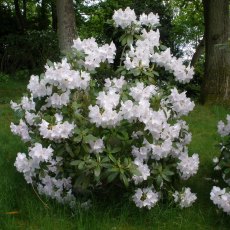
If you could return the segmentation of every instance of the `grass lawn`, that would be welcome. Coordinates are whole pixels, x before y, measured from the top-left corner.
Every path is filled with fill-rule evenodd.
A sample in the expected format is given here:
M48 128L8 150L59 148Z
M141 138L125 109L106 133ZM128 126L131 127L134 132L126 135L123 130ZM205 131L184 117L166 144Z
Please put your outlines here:
M11 82L0 84L0 173L0 230L12 230L16 229L29 230L70 230L74 229L81 230L125 230L176 229L196 229L219 230L229 229L230 223L230 217L218 211L209 198L209 194L213 183L204 178L210 178L213 174L212 163L212 158L219 154L217 145L221 138L217 135L216 125L218 121L225 118L226 114L230 111L220 106L205 107L197 105L195 109L186 119L193 134L193 139L189 149L192 154L194 152L199 153L201 162L199 172L197 175L188 181L188 185L191 186L193 192L197 193L198 199L194 206L190 208L182 210L169 204L160 204L150 211L146 210L140 210L127 198L115 197L111 194L106 197L95 197L93 201L93 206L88 211L80 209L74 213L66 207L59 205L54 202L43 197L42 198L48 205L49 209L45 207L36 194L31 186L27 185L22 175L18 173L13 165L17 152L26 151L24 144L17 137L12 135L9 128L10 123L14 117L8 103L12 97L13 100L25 93L25 83L21 82Z

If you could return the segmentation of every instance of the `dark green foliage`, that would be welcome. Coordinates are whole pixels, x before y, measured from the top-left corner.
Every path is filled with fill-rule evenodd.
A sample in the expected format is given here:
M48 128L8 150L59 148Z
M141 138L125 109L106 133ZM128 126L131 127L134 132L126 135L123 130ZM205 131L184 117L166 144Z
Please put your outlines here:
M32 31L28 31L24 34L14 34L6 35L0 38L0 54L1 70L6 72L13 73L20 69L27 69L31 70L38 69L42 70L44 65L47 61L47 59L51 59L53 61L58 60L59 56L57 37L55 33L51 31L38 31L34 30Z

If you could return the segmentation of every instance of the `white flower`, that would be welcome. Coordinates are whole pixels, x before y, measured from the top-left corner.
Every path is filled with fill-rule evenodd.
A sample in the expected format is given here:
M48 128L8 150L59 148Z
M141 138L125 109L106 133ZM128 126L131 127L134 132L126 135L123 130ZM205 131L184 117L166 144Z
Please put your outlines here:
M112 17L115 23L115 26L118 27L120 26L123 30L124 29L132 25L132 23L136 23L136 15L133 9L132 11L128 6L124 11L120 9L116 11L115 10L113 17Z
M131 152L133 156L141 162L148 159L149 155L149 153L150 149L145 146L144 146L140 148L138 148L134 146L132 146L132 152Z
M29 155L30 157L42 162L44 161L46 162L51 159L51 158L53 155L53 150L50 146L47 148L43 148L41 144L40 143L36 143L35 142L34 147L30 148Z
M216 158L212 158L214 159L212 160L214 164L217 164L219 162L219 158L218 157L214 157Z
M29 98L25 96L23 97L22 98L21 102L21 106L24 110L28 111L30 110L34 111L35 109L35 104L32 97L30 98Z
M45 107L62 108L63 106L67 106L67 105L70 101L70 91L65 91L67 92L63 93L60 95L56 93L55 93L46 99L47 103L45 106Z
M18 104L14 102L11 100L10 103L11 107L14 111L21 110L21 104Z
M124 85L128 83L124 80L124 76L122 76L118 79L119 78L114 78L110 80L109 78L105 79L105 83L104 85L107 91L109 91L111 89L116 91L114 92L120 92Z
M55 125L51 125L46 121L43 118L42 121L39 125L38 124L39 128L40 134L42 137L50 140L59 141L63 139L66 139L72 136L75 125L74 123L69 123L68 121L62 122L64 123L59 122Z
M83 51L86 56L84 61L83 64L85 67L87 69L91 71L100 66L100 63L102 63L106 61L108 61L108 63L113 63L115 56L116 52L116 48L113 42L112 41L110 45L108 44L106 44L102 46L99 46L96 41L95 38L85 39L81 41L78 37L78 39L73 41L74 45L73 44L73 48L77 49L79 51Z
M218 132L222 137L226 136L230 134L230 115L227 115L227 124L225 125L223 121L219 121L218 126Z
M29 85L28 83L27 89L30 90L31 94L32 94L33 98L42 97L53 94L52 93L52 87L47 85L47 82L43 79L40 80L40 83L39 81L39 77L37 76L32 75L30 78Z
M144 88L144 84L139 82L135 87L131 87L130 90L130 91L129 95L132 96L133 99L138 102L143 101L151 99L149 98L151 97L157 93L157 87L153 85L152 85L145 87Z
M120 97L120 95L112 90L110 90L107 92L101 91L97 97L97 103L101 108L106 109L112 109L116 107L119 103Z
M193 154L192 157L190 157L186 154L181 154L179 157L180 161L177 166L177 168L180 172L180 176L183 177L181 178L187 180L188 178L197 173L198 168L199 164L199 158L198 154Z
M27 111L25 113L25 119L26 121L30 126L34 125L34 119L39 118L39 116L33 113L31 113Z
M151 60L152 61L156 63L158 65L165 68L168 71L173 73L177 81L183 83L187 83L193 78L194 72L194 68L189 66L187 67L183 64L183 60L180 58L172 57L172 55L170 49L171 48L166 49L166 50L159 53L152 53Z
M35 170L38 169L39 169L39 162L36 160L31 159L27 159L26 154L24 153L18 153L14 165L18 171L24 174L24 177L28 184L33 182L33 177L36 175Z
M225 190L227 189L220 189L219 187L213 186L213 187L210 194L210 198L213 202L216 205L225 212L229 215L230 215L230 193Z
M89 144L91 148L91 152L98 153L104 152L103 151L105 147L103 141L103 139L98 139L95 141L90 141Z
M27 142L27 141L31 140L31 138L29 134L29 129L25 122L21 119L20 120L20 121L19 125L16 125L13 123L12 122L10 126L11 130L12 133L17 135L21 137L23 141Z
M149 188L145 188L141 189L139 187L136 191L135 189L135 193L132 198L135 203L137 207L141 208L146 207L149 209L150 209L155 206L158 201L160 197L158 192L155 192L154 188L150 187Z
M147 16L144 12L141 16L140 14L140 23L144 25L150 25L154 26L159 24L159 15L157 14L153 14L152 12L148 15Z
M180 94L176 88L175 88L171 90L171 94L169 96L167 101L166 99L166 103L172 104L172 109L176 112L178 117L183 116L181 115L186 115L191 111L192 111L195 105L190 99L186 97L186 93L185 92L181 93Z
M196 200L197 199L196 194L192 193L190 188L183 188L183 192L179 193L178 191L175 191L174 195L173 193L174 201L177 203L179 203L179 206L182 208L190 207Z
M150 175L150 170L147 164L144 164L142 160L137 158L134 161L134 163L137 167L137 169L141 175L135 175L134 174L133 179L136 185L137 184L138 184L142 182L143 181L147 180L147 179Z
M151 148L151 155L152 159L161 160L159 159L166 158L168 156L171 150L172 146L172 141L170 139L166 139L161 145L151 144L147 145Z

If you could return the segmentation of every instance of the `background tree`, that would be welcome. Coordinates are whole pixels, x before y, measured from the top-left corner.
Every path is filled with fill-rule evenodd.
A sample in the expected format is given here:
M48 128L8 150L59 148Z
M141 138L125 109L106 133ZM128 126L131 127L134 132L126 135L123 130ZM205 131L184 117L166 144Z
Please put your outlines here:
M204 9L205 29L205 75L203 89L203 102L209 103L212 102L230 102L230 56L229 49L226 45L230 36L229 11L229 0L203 0Z
M58 33L59 47L61 51L61 52L66 51L68 51L73 43L73 40L75 37L76 30L75 32L76 27L75 20L75 16L74 9L73 0L57 0L56 4L57 10Z

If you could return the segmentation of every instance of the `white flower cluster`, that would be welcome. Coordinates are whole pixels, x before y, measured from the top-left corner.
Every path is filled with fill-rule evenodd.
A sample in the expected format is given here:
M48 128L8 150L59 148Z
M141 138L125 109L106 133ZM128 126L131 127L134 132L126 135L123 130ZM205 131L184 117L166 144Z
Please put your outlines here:
M195 105L190 99L186 97L186 93L185 92L179 93L177 89L175 88L171 90L171 94L169 96L167 101L165 102L167 105L168 106L172 105L172 110L175 111L178 117L185 115L186 115L191 111L192 111Z
M179 158L181 160L178 164L177 168L180 172L182 179L184 179L186 180L197 173L198 168L199 164L199 158L198 154L193 154L192 157L190 157L186 154L182 154Z
M72 136L75 126L73 123L69 123L68 121L63 122L65 123L60 123L60 122L55 125L51 126L48 122L42 119L42 122L38 125L39 127L40 134L43 138L48 139L52 141L59 141L63 139L67 139Z
M57 166L61 164L62 159L59 157L53 158L53 150L50 146L44 149L40 143L35 143L33 147L29 148L29 157L27 157L25 153L18 153L15 163L15 166L19 172L23 173L27 183L33 184L35 177L39 177L39 181L37 185L39 193L43 194L56 199L62 203L75 203L75 198L72 194L71 178L67 178L57 179L53 176L51 178L50 174L58 174L59 172ZM46 169L42 169L42 162L45 162L48 167ZM37 172L41 172L42 170L42 174Z
M134 11L128 7L123 11L124 10L120 9L114 12L113 19L115 23L115 27L121 27L122 29L126 29L127 27L131 27L132 25L136 27L139 27L140 25L155 26L159 24L159 18L158 14L153 14L152 12L147 15L144 13L139 17L139 21L138 22L137 17Z
M196 194L192 193L190 188L183 188L183 192L179 193L178 191L175 191L174 195L173 193L174 200L177 204L178 203L181 208L186 208L191 206L196 200L197 199Z
M111 85L106 83L104 91L99 92L97 99L97 105L89 105L89 115L90 121L98 127L115 127L119 125L122 120L126 120L131 123L142 123L144 126L144 130L148 131L152 136L154 142L150 143L145 139L142 147L138 148L133 146L132 154L134 157L134 162L141 175L134 175L133 178L135 184L139 184L150 176L150 170L147 162L153 159L158 161L164 158L171 156L178 158L178 162L177 166L178 172L183 179L186 180L198 172L199 158L198 154L195 154L191 157L188 156L187 148L184 147L191 141L191 134L187 132L188 128L185 122L179 121L172 126L168 122L171 112L165 108L162 110L155 111L151 108L150 99L158 95L157 89L153 84L145 87L143 83L137 83L136 86L131 87L129 93L130 99L125 101L121 100L121 87L116 91ZM187 114L189 110L192 110L193 106L188 109L188 103L180 103L182 104L179 110L174 109L177 105L181 95L183 101L186 101L186 95L177 93L177 98L173 101L170 94L168 99L172 105L170 109L176 113L178 118L183 114ZM173 146L174 140L177 140L177 146ZM116 83L119 79L114 79ZM184 136L180 136L183 132ZM106 82L111 81L107 79Z
M104 148L105 148L104 144L103 139L98 139L95 141L90 141L89 144L91 148L91 152L95 153L99 153L103 152Z
M158 202L160 198L159 193L158 193L151 187L147 187L149 188L144 188L142 189L138 188L135 192L135 193L132 198L135 203L137 207L141 208L146 207L149 209L150 209L155 206L157 202Z
M223 121L219 121L218 126L218 132L222 137L226 136L230 134L230 115L227 115L227 124L225 125Z
M29 150L29 154L28 154L30 157L28 160L25 153L18 153L16 160L15 165L18 171L23 173L27 183L32 183L32 176L33 178L36 174L35 173L36 169L39 169L40 167L40 163L43 162L47 162L51 160L52 158L53 153L53 149L51 147L45 148L44 149L40 143L35 143L34 147L31 147Z
M86 55L85 60L83 64L84 66L87 70L91 71L100 66L100 63L104 62L107 60L108 63L113 63L115 56L116 52L116 48L113 42L112 41L110 45L106 44L102 46L99 46L96 41L95 38L86 39L82 40L79 38L73 41L73 43L74 43L72 47L79 51L83 52Z
M137 83L136 86L131 87L129 93L130 99L125 101L121 100L122 86L117 91L107 82L112 82L107 78L104 91L99 92L99 96L97 98L97 105L88 107L90 111L89 115L90 121L98 126L107 127L115 127L119 125L122 120L126 120L131 123L135 123L139 122L144 124L145 130L152 134L153 143L149 143L146 139L143 143L143 146L139 148L132 146L132 154L134 157L134 164L136 165L140 175L134 175L133 180L136 185L140 184L151 176L149 164L153 159L157 161L170 156L178 158L178 162L177 167L179 175L186 180L193 175L197 173L199 162L198 154L195 154L191 157L188 156L187 148L184 147L191 141L191 134L187 132L188 128L185 122L180 120L173 125L168 124L168 120L173 111L178 117L189 112L193 108L194 104L191 106L186 103L181 103L180 109L173 109L178 107L178 101L180 101L180 95L182 96L181 101L186 101L185 93L181 95L177 92L177 98L173 100L171 95L169 96L171 113L166 107L162 110L155 111L151 108L150 99L158 95L158 91L156 87L152 85L145 87L143 83ZM151 204L146 205L147 200L144 204L141 200L142 194L142 190L138 189L134 197L135 202L138 207L146 206L151 209ZM189 201L189 193L186 189L184 201L183 199L182 201L185 208L186 206L185 202L190 202L191 205L195 199ZM177 140L177 147L171 144ZM118 79L111 80L117 83ZM135 138L139 138L138 134ZM191 199L195 196L191 195Z
M132 25L132 23L135 24L136 22L136 15L133 9L132 11L128 6L124 11L121 9L118 10L114 12L113 17L112 17L115 23L115 26L118 27L120 26L123 30L124 29Z
M229 186L226 188L221 189L220 187L214 186L213 186L211 191L210 194L210 198L214 204L218 206L219 209L221 209L229 215L230 215L230 189L229 191L230 181L229 176L227 172L228 172L229 168L229 156L230 154L228 144L229 146L230 122L230 115L227 115L227 121L226 125L223 121L218 121L218 133L219 133L221 137L227 137L223 144L222 142L221 145L221 155L218 159L216 156L213 160L213 162L215 165L214 170L217 170L221 172L223 181Z
M21 118L20 121L18 125L16 125L13 123L11 123L10 127L13 134L20 136L23 141L26 142L30 140L31 140L31 138L29 134L29 130L27 125Z
M230 215L230 192L227 192L225 188L223 189L218 188L220 187L213 186L213 187L210 194L210 198L213 202L216 205L225 212L229 215Z
M158 53L154 53L151 58L152 62L154 62L158 65L165 68L165 70L166 70L172 73L177 81L183 83L187 83L193 78L194 72L194 68L189 66L186 67L183 63L183 59L179 58L173 57L169 48L165 49L167 50Z
M30 141L31 137L34 133L39 134L43 138L51 141L58 142L71 137L76 126L73 122L63 121L63 116L57 113L53 115L56 124L50 123L43 119L43 111L50 107L57 109L60 109L64 106L69 105L71 93L74 89L84 90L88 87L90 79L89 73L82 71L76 71L71 69L71 65L64 58L61 63L56 63L52 66L46 66L46 71L43 77L31 76L27 89L32 93L30 98L24 96L19 104L11 102L11 107L16 111L20 111L25 114L25 119L21 119L18 125L11 123L11 131L15 134L19 135L24 141ZM49 146L47 149L42 147L41 143L35 143L35 146L29 148L28 158L25 153L18 153L15 164L18 171L23 173L25 178L28 183L31 183L39 177L39 182L37 182L38 189L40 193L45 194L60 201L70 201L73 197L71 189L71 178L63 178L55 179L59 172L56 165L61 163L62 159L57 160L53 154L53 150ZM45 102L40 111L36 111L36 105L35 100L39 100L42 98ZM48 170L43 170L43 174L40 173L41 165L44 161L48 167Z
M144 14L141 15L138 21L134 11L128 7L124 11L120 9L120 10L114 12L113 18L116 27L120 27L123 29L133 26L134 31L141 31L140 39L137 40L135 44L130 44L130 50L126 52L125 57L124 65L127 70L130 70L138 68L142 69L142 68L146 69L149 68L151 63L157 64L158 66L163 67L174 75L176 80L182 83L186 83L190 81L193 77L194 71L193 67L187 67L183 64L183 60L180 58L173 57L169 48L164 51L160 51L160 37L159 30L155 31L151 29L148 31L141 26L145 25L150 27L150 28L159 24L159 16L152 13L148 15ZM156 47L158 51L156 53Z

